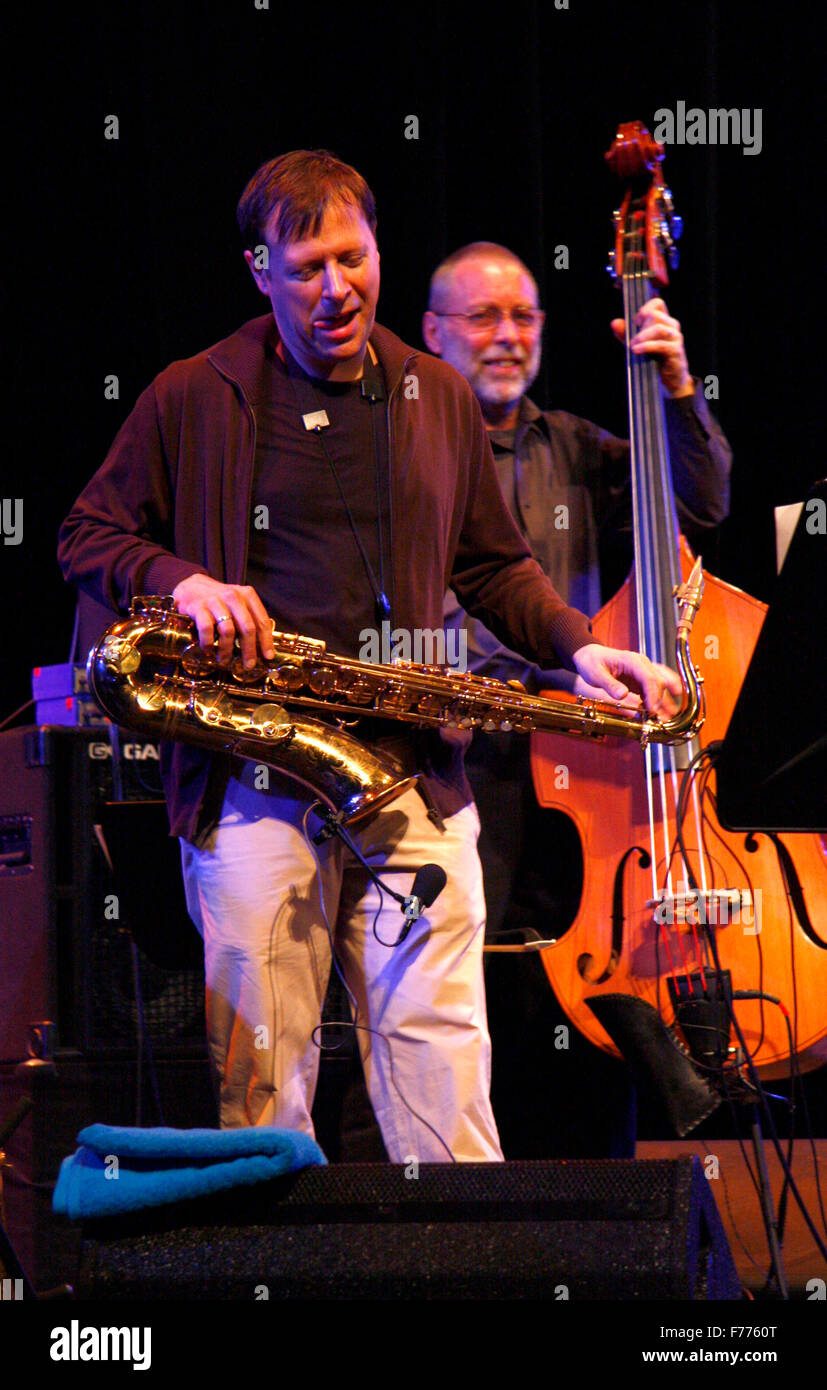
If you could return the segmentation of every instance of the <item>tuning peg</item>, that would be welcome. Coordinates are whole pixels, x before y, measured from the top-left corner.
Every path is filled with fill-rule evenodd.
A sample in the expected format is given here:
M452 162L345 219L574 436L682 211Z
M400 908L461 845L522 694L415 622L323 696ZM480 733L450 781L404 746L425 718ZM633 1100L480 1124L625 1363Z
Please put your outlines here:
M661 201L670 225L671 233L674 240L678 240L681 236L683 231L683 224L682 217L674 211L674 206L671 191L666 185L661 191Z
M618 280L618 275L616 269L616 254L614 250L609 252L608 262L605 268L607 272L616 284Z

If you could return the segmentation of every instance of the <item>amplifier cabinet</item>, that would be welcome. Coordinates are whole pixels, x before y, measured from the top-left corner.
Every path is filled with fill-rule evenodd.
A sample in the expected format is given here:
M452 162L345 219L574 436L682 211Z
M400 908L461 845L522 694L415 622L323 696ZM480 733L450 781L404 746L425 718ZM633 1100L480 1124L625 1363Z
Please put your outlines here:
M147 1031L154 1048L173 1051L203 1043L203 970L197 949L190 952L186 968L170 968L134 946L131 931L143 945L142 927L147 919L167 934L196 932L186 916L177 843L168 836L160 783L158 746L150 740L121 730L113 746L106 730L37 725L0 733L0 1062L25 1058L30 1025L47 1019L57 1025L57 1046L95 1054L136 1048L135 964L137 960ZM145 803L132 853L142 872L129 878L143 886L120 895L95 831L111 802Z
M33 1104L6 1144L2 1178L6 1229L16 1255L38 1293L75 1280L80 1234L78 1226L52 1212L52 1194L62 1160L76 1150L78 1132L88 1124L135 1125L163 1124L179 1129L215 1127L216 1113L208 1063L204 1055L178 1055L156 1060L152 1077L146 1065L141 1070L130 1056L84 1058L57 1052L53 1066L0 1064L0 1121L9 1118L22 1097L28 1096Z

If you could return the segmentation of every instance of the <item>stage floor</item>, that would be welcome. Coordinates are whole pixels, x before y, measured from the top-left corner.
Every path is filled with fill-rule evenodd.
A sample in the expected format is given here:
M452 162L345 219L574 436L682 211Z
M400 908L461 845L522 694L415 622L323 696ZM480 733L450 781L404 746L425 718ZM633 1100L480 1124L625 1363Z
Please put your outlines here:
M638 1142L635 1156L640 1159L667 1158L674 1159L686 1154L697 1155L708 1174L739 1277L746 1288L757 1293L764 1286L769 1257L758 1198L737 1140L687 1140ZM795 1201L790 1198L782 1254L785 1272L791 1290L801 1295L811 1279L827 1281L827 1262L818 1250ZM793 1164L793 1178L823 1241L825 1237L820 1220L815 1170L816 1162L821 1180L823 1198L827 1206L827 1139L816 1139L813 1147L801 1140L796 1140ZM773 1199L777 1205L781 1187L781 1169L778 1157L771 1144L766 1143L766 1154ZM754 1172L754 1155L751 1143L747 1141L745 1148Z

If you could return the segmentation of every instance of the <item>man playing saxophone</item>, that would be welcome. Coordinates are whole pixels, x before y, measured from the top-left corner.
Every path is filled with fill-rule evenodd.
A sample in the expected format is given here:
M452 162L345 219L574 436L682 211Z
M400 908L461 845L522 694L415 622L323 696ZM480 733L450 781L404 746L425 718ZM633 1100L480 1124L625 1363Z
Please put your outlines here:
M99 471L80 495L60 531L59 558L66 578L121 612L141 593L169 593L225 667L237 648L246 667L273 656L272 627L325 641L330 651L356 657L360 632L386 621L407 630L440 627L445 586L510 645L546 667L565 665L583 690L599 690L615 701L637 690L653 715L671 715L683 689L675 672L593 642L586 617L565 605L529 553L502 500L480 410L468 385L453 368L410 348L374 321L380 279L374 198L360 174L324 151L296 151L261 166L242 195L238 211L247 264L272 310L206 351L166 369L140 397ZM461 766L465 736L366 718L350 729L417 776L417 785L359 827L353 837L367 862L404 891L426 861L445 869L446 887L399 944L399 915L336 836L316 844L312 793L270 770L181 742L163 748L162 766L172 833L180 837L188 905L205 944L208 1045L219 1088L221 1125L276 1124L309 1132L319 1059L317 1031L333 958L347 980L369 1094L391 1161L497 1160L502 1156L489 1099L490 1063L482 975L484 904L476 844L479 822Z

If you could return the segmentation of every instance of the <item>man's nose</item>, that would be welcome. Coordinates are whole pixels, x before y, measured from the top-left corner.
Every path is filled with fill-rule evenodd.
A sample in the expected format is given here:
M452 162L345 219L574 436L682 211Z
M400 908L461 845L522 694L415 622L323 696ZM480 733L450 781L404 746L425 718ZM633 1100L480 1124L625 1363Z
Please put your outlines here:
M324 270L323 288L325 297L336 300L342 300L347 296L348 288L342 269L334 259L326 263Z
M508 310L501 313L495 332L495 339L501 342L516 343L519 339L519 333Z

